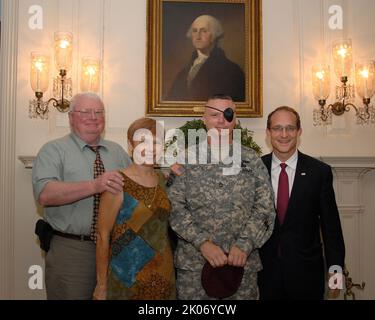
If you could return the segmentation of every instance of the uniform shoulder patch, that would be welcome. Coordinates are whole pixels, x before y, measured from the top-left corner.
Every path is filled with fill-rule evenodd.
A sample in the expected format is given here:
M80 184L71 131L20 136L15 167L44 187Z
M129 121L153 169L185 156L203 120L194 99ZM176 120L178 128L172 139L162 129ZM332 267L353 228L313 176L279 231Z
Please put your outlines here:
M177 176L181 176L185 171L185 169L183 165L179 164L175 163L177 164L173 164L170 168L173 173Z

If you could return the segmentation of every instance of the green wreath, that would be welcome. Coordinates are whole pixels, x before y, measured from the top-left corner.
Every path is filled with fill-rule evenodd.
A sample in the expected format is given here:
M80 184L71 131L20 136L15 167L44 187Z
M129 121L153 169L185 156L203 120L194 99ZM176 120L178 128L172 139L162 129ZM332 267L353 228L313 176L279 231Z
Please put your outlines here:
M240 129L241 131L241 143L242 145L254 150L259 156L263 153L262 152L261 148L253 139L252 134L253 136L253 131L250 130L246 128L242 128L240 121L238 121L237 125L236 123L235 129ZM197 130L202 129L207 130L203 120L199 119L200 120L194 120L188 121L182 126L177 129L179 129L184 133L185 141L185 147L189 146L188 145L188 130L193 129ZM166 148L167 147L172 144L177 140L177 137L174 137L170 142L169 140L166 144Z

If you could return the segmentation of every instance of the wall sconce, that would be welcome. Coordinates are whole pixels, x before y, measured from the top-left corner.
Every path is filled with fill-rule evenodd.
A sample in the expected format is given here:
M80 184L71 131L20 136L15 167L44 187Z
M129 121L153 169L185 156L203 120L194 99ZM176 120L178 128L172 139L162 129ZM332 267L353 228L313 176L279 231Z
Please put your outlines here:
M334 69L336 76L341 80L341 85L336 87L336 102L327 106L325 105L330 94L330 67L326 65L312 66L312 85L314 98L319 102L320 108L313 111L313 120L314 126L326 124L325 125L332 124L332 114L339 116L350 110L351 106L355 110L356 114L357 124L364 124L375 123L375 114L373 106L369 106L371 99L375 92L375 61L369 61L362 63L357 63L355 72L356 76L356 87L347 83L352 70L353 61L352 50L352 42L350 39L342 41L334 42L332 51L334 64ZM357 107L353 102L355 98L355 91L362 99L363 103L363 107Z
M53 88L53 95L54 97L45 102L43 100L43 93L48 89L49 75L49 58L48 56L32 53L31 58L31 86L35 94L36 99L31 100L29 104L29 118L35 118L39 117L42 119L48 119L48 110L50 103L58 110L61 112L67 112L70 104L69 100L72 96L72 85L71 78L67 79L66 76L72 65L72 34L67 32L56 32L54 35L55 65L60 74L54 79Z
M81 72L81 91L84 92L98 92L99 90L99 86L100 80L99 82L100 72L100 63L99 59L94 58L90 57L84 57L83 59L82 57Z

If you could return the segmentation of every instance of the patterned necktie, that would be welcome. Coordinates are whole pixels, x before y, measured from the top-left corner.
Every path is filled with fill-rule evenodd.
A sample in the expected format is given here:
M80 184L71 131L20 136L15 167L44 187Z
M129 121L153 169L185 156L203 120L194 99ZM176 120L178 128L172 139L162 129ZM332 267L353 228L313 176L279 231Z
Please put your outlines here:
M100 193L98 193L94 195L93 216L91 227L90 236L90 237L96 244L97 225L98 215L99 211ZM105 172L104 164L103 163L101 159L99 150L99 146L94 147L90 146L88 147L96 154L96 158L94 162L94 179L95 179Z
M281 226L283 224L288 206L289 196L289 185L288 176L285 169L287 165L285 163L281 163L280 165L281 167L281 171L279 177L278 185L277 204L277 215Z

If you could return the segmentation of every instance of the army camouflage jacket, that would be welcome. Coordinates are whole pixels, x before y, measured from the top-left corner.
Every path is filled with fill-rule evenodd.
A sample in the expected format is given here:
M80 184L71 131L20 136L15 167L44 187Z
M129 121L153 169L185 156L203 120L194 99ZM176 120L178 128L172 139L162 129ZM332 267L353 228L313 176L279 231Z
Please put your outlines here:
M222 248L227 253L234 244L249 255L244 269L254 272L258 271L262 268L257 248L261 247L271 235L274 226L275 214L273 192L268 172L262 161L252 149L241 146L241 167L237 175L223 175L223 168L230 167L223 164L209 164L184 165L184 173L176 178L168 190L169 198L172 204L172 210L170 218L170 226L177 234L179 238L175 254L175 264L177 268L192 271L200 271L206 261L200 252L200 246L208 239Z

